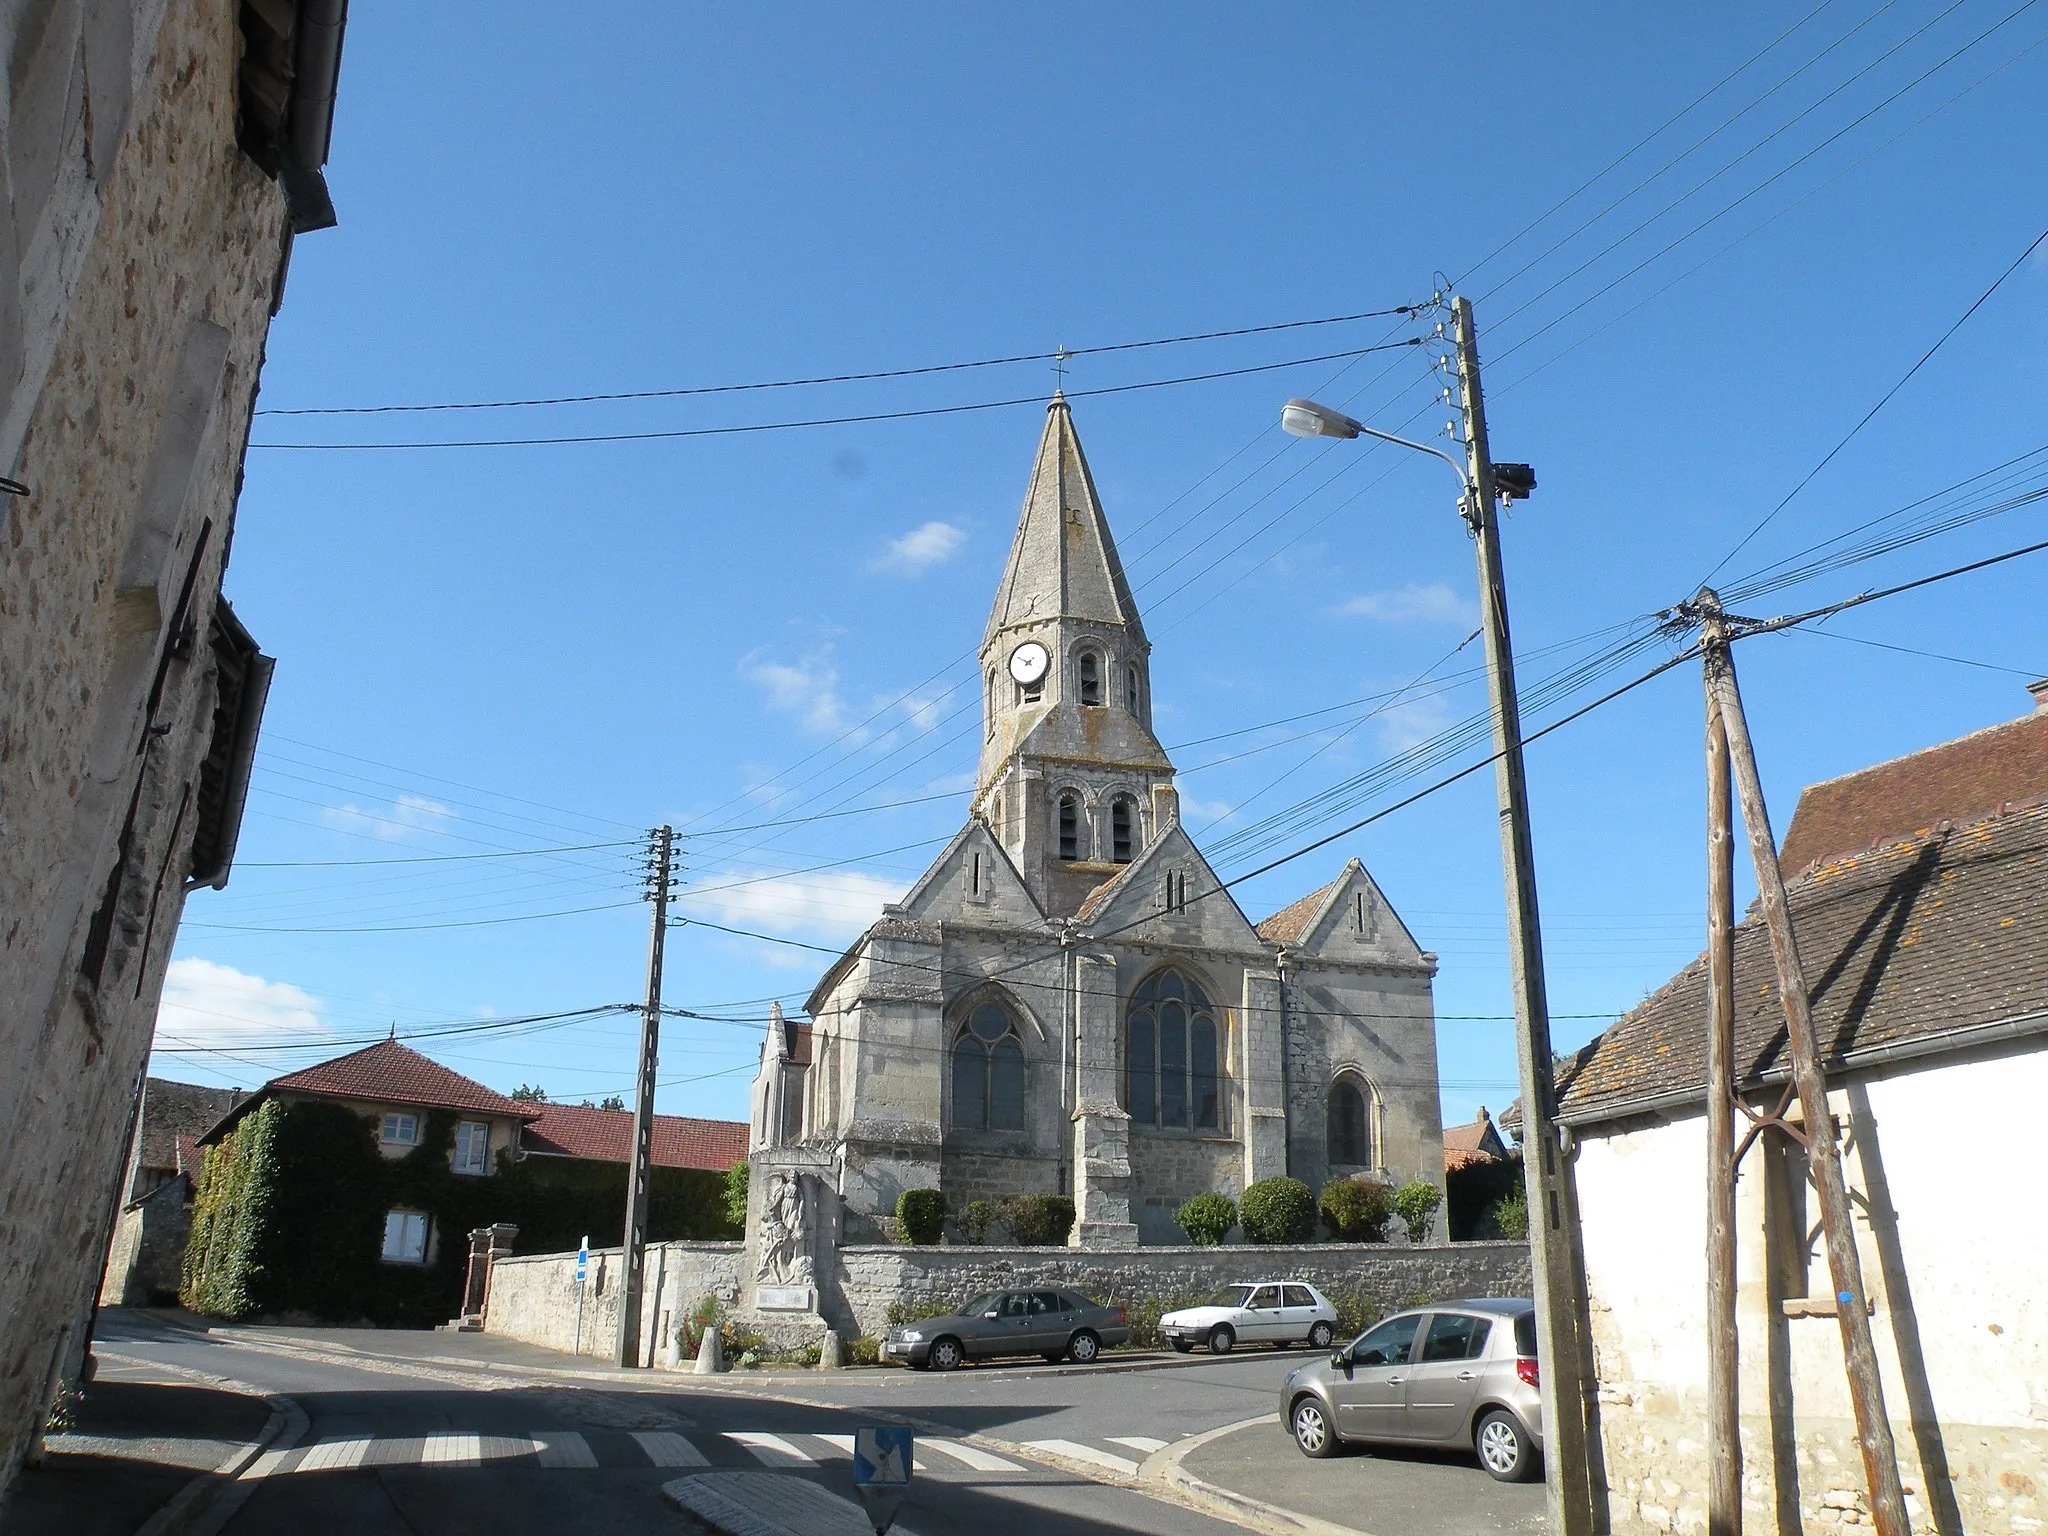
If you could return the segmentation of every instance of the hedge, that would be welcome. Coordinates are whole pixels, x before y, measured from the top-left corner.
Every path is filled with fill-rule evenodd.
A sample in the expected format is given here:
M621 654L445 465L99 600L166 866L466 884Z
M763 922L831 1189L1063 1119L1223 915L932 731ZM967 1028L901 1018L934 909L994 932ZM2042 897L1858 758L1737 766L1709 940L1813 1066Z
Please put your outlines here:
M912 1245L936 1245L942 1237L946 1210L944 1195L938 1189L920 1188L901 1191L897 1202L896 1216L905 1240Z
M1228 1197L1212 1193L1191 1197L1179 1207L1175 1219L1194 1244L1206 1246L1219 1245L1237 1220L1237 1207Z
M1290 1177L1273 1177L1253 1183L1244 1190L1239 1205L1240 1224L1247 1240L1256 1244L1283 1244L1309 1242L1315 1237L1317 1217L1316 1202L1307 1185Z

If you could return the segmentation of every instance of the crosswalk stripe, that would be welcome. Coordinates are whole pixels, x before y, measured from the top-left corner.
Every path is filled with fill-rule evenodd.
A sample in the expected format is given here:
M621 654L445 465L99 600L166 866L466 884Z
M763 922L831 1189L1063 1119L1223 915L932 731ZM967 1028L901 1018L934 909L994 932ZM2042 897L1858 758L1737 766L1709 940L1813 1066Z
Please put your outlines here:
M495 1435L481 1435L479 1441L481 1459L487 1462L518 1458L533 1454L535 1447L531 1440L523 1436Z
M936 1451L974 1470L987 1472L1004 1471L1014 1472L1024 1470L1018 1464L973 1446L958 1441L939 1439L917 1439L914 1443L914 1452L919 1466L927 1468L931 1465L923 1460L923 1452Z
M442 1432L426 1436L420 1459L422 1464L450 1464L477 1465L482 1457L479 1435Z
M850 1435L813 1433L810 1437L829 1444L841 1455L851 1456L853 1451L854 1437Z
M1139 1464L1127 1458L1121 1457L1069 1440L1054 1439L1023 1442L1030 1448L1048 1452L1109 1470L1125 1476L1135 1476L1139 1470Z
M632 1437L646 1454L650 1462L656 1467L709 1467L708 1459L689 1441L679 1434L666 1431L634 1431Z
M370 1443L370 1439L359 1437L323 1441L310 1448L298 1464L298 1471L344 1470L359 1467Z
M541 1466L560 1468L595 1468L598 1463L587 1442L580 1433L560 1430L536 1430L529 1433Z
M764 1464L769 1466L816 1465L816 1459L782 1437L770 1432L726 1432L724 1437L742 1446Z
M423 1459L424 1440L418 1436L377 1437L367 1444L361 1465L367 1466L407 1466L419 1463Z
M1106 1439L1148 1455L1165 1448L1169 1442L1148 1436L1110 1436Z

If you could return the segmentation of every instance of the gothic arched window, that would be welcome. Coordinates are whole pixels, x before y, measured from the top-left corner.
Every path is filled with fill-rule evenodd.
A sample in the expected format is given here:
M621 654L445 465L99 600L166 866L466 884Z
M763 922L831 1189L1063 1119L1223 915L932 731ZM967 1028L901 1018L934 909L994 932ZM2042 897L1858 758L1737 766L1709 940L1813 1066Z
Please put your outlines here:
M1180 1130L1216 1130L1222 1127L1222 1086L1219 1065L1219 1028L1215 1010L1199 985L1179 970L1165 968L1147 979L1133 996L1126 1018L1126 1106L1134 1124Z
M991 1000L975 1007L958 1033L952 1051L952 1125L958 1129L1023 1130L1025 1122L1026 1069L1021 1045L1010 1010Z
M1097 706L1103 704L1103 665L1100 653L1091 649L1080 651L1077 662L1079 701L1082 705Z
M1113 862L1121 864L1132 862L1137 837L1137 812L1135 803L1127 796L1119 796L1111 804L1111 856Z
M1140 680L1138 668L1134 663L1125 669L1125 698L1127 711L1134 717L1140 715Z
M1377 1097L1371 1085L1355 1074L1347 1072L1336 1079L1329 1092L1327 1107L1327 1156L1332 1165L1376 1167L1375 1138Z
M1057 817L1058 857L1065 861L1078 861L1087 856L1083 836L1084 822L1081 797L1077 792L1069 790L1059 795Z

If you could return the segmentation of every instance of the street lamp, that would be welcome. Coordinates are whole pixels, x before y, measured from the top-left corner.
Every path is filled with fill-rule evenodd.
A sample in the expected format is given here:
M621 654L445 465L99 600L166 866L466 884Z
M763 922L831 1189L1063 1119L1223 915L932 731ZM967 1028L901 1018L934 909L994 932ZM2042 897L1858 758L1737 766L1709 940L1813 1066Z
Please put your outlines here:
M1555 1127L1555 1088L1517 693L1514 677L1495 503L1528 497L1537 484L1528 464L1494 464L1490 459L1470 303L1458 297L1452 303L1465 430L1464 457L1374 428L1334 409L1300 397L1286 402L1281 427L1294 436L1349 440L1368 437L1438 458L1459 476L1462 515L1474 537L1490 699L1521 1089L1532 1270L1536 1300L1551 1526L1561 1536L1584 1536L1591 1531L1591 1492L1587 1477L1584 1353L1579 1332L1584 1282L1572 1175Z

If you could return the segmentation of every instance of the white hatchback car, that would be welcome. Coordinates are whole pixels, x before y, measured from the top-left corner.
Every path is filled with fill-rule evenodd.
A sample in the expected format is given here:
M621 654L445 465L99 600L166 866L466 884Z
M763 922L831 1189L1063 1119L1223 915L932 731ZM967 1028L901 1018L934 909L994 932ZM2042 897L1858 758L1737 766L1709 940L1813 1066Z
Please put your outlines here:
M1159 1331L1175 1351L1185 1352L1202 1343L1214 1354L1227 1353L1239 1343L1267 1343L1279 1348L1304 1344L1319 1350L1329 1349L1336 1334L1337 1312L1331 1302L1312 1285L1297 1281L1235 1283L1227 1286L1198 1306L1170 1312L1160 1319Z

